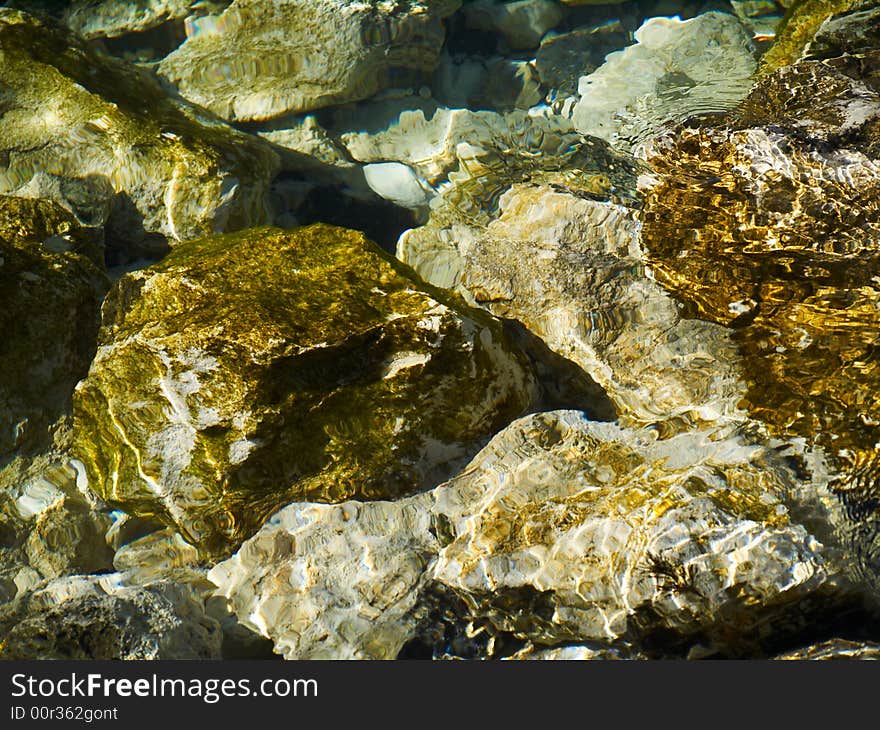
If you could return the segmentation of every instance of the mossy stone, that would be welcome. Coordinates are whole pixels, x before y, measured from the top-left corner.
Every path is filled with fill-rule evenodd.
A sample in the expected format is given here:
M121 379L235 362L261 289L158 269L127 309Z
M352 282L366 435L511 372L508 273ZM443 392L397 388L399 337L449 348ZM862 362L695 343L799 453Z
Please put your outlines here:
M334 502L352 498L385 500L432 486L529 405L537 390L529 365L509 342L498 322L419 281L413 272L356 232L320 224L294 230L258 229L192 241L175 248L160 264L124 277L107 298L97 357L75 396L75 454L85 465L91 489L137 515L155 516L171 524L208 553L228 553L280 507L294 500Z

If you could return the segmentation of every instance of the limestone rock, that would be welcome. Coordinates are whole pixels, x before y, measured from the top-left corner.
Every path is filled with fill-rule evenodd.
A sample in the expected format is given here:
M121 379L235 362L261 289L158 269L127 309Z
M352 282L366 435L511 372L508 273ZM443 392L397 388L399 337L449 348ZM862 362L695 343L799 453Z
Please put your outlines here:
M147 73L120 61L99 55L74 34L18 11L0 8L0 83L5 87L0 130L0 192L55 200L73 212L86 225L106 225L109 236L131 246L144 245L157 236L172 241L259 224L266 221L265 193L277 167L277 157L264 142L231 129L197 108L168 98L159 84Z
M594 168L601 165L607 155L600 150L594 163L586 159L592 150L574 130L570 121L556 115L520 110L503 114L492 111L477 111L441 107L429 101L413 109L397 101L391 103L380 103L338 114L331 127L331 132L354 160L364 163L396 162L407 166L412 172L410 179L426 192L428 201L441 193L454 205L468 208L466 215L484 216L477 208L482 205L481 195L490 196L512 179L520 179L534 169L551 170L574 159ZM625 174L626 162L620 161L621 175Z
M637 656L644 641L655 654L686 652L698 642L707 651L732 656L758 651L763 640L796 631L846 600L848 585L840 571L841 555L795 522L785 503L796 481L776 453L731 428L690 431L666 438L650 427L633 431L611 423L590 422L578 411L558 411L525 417L498 434L461 474L433 491L393 502L346 502L338 505L292 504L278 513L231 558L212 568L210 576L241 620L275 642L276 651L290 658L337 656L368 658L392 658L416 631L431 634L430 590L434 585L454 592L466 607L462 620L491 622L496 630L543 645L582 644L581 650L550 650L550 657L573 653L583 658Z
M420 495L400 502L346 503L338 505L292 504L273 516L232 558L214 567L208 574L240 619L248 626L273 640L276 652L289 659L393 659L416 630L418 595L427 578L428 564L439 548L430 530L431 495Z
M779 660L794 660L798 661L809 660L880 660L880 645L874 642L860 642L843 639L833 639L782 653L772 658Z
M515 0L511 2L499 2L495 0L476 0L465 5L463 10L468 28L495 32L502 35L511 49L527 49L536 48L540 43L543 36L563 19L564 13L555 0Z
M651 160L655 184L646 187L642 237L657 281L683 302L689 315L733 327L747 386L743 406L781 438L800 438L824 450L833 471L842 475L836 489L853 516L876 518L878 416L876 339L880 293L877 282L880 263L876 245L880 231L880 96L860 81L835 70L830 64L809 61L786 67L763 79L728 123L684 130L659 146ZM877 528L865 523L854 537L863 544L855 549L873 573L880 573Z
M93 259L100 260L101 252L93 234L79 226L72 215L50 202L0 195L0 331L3 335L0 345L0 461L17 449L30 450L41 447L49 442L48 430L69 408L74 385L85 375L95 350L101 300L109 285L102 269Z
M792 523L783 501L792 484L773 453L730 430L690 431L663 439L652 428L635 431L588 421L573 411L528 416L499 434L459 477L435 491L438 538L443 546L432 577L451 587L501 627L542 643L615 640L666 631L684 638L698 633L719 639L728 653L789 621L796 628L805 598L833 594L841 583L835 550L828 550L802 527Z
M159 63L159 72L179 89L182 95L227 119L241 121L267 119L366 98L387 87L419 85L421 77L434 70L445 36L443 21L459 7L461 0L386 2L382 0L354 3L338 0L236 0L220 15L214 32L203 32L192 37Z
M862 6L868 6L872 3L864 0L802 0L792 7L783 20L773 46L761 58L759 73L763 75L800 60L804 57L817 33L824 23L834 16ZM868 19L861 17L859 21Z
M752 42L736 17L717 12L707 12L685 21L674 18L650 18L635 33L636 44L608 56L604 64L594 72L581 78L578 87L580 99L572 110L572 118L578 131L603 138L622 149L633 150L661 133L667 128L696 115L729 110L748 93L756 64Z
M104 540L111 520L103 505L80 490L77 483L77 472L67 462L64 456L50 449L36 457L17 457L0 469L0 602L9 601L49 580L68 575L107 571L112 568L113 553Z
M577 364L605 389L624 421L646 423L675 417L690 422L740 416L737 403L742 395L735 346L729 334L716 325L682 317L675 301L645 273L638 223L632 210L622 205L586 198L577 188L523 183L511 186L497 196L497 211L485 227L443 216L439 207L429 225L406 233L399 242L398 255L432 283L455 288L499 317L518 319L557 353ZM594 176L594 185L609 185L601 173ZM570 179L583 184L573 173Z
M65 24L85 38L111 38L148 30L171 20L182 20L191 14L204 11L204 3L199 0L137 0L121 3L114 0L71 0L63 14ZM215 6L222 4L213 0Z
M542 83L547 87L554 90L553 98L577 95L579 78L591 73L601 66L608 54L630 45L631 40L620 21L613 21L597 26L580 28L564 33L550 34L543 39L536 55L536 67Z
M181 244L160 263L122 278L106 300L99 349L88 375L75 393L75 454L85 464L90 488L131 513L159 517L209 553L229 552L281 506L295 500L330 501L397 497L435 484L532 403L538 390L530 366L496 321L421 283L409 270L358 233L322 224L290 231L259 229Z
M219 659L222 638L218 623L204 615L204 610L185 587L168 582L160 582L144 587L125 586L118 573L99 576L79 576L58 579L0 609L0 659L27 659L114 660L137 659Z

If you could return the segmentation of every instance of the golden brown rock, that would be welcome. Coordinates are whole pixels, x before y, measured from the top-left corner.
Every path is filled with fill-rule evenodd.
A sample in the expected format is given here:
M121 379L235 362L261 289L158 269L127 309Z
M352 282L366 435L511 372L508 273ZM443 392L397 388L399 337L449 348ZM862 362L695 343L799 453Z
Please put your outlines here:
M209 553L228 553L279 507L294 500L335 501L397 497L433 485L530 404L537 391L529 363L508 340L498 321L420 282L411 271L358 233L323 224L294 230L258 229L189 242L174 249L161 263L122 278L106 300L98 354L75 396L75 453L85 464L90 488L133 514L161 517Z

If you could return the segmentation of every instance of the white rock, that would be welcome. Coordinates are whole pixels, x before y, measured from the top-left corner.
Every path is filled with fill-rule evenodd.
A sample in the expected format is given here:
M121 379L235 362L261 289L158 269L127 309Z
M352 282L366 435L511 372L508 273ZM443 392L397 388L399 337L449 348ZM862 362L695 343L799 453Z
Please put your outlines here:
M280 511L230 559L212 568L210 576L241 621L275 641L276 651L288 658L392 658L424 623L425 591L434 583L453 589L475 620L488 620L499 630L543 644L589 643L589 647L552 653L587 658L616 655L622 641L662 631L680 641L715 642L714 649L735 653L766 626L807 622L811 608L847 595L838 562L841 555L794 522L785 504L794 482L775 450L756 445L731 428L709 428L660 439L657 428L627 429L611 423L594 423L574 411L558 411L521 418L495 437L459 476L430 492L391 503L293 504ZM531 597L544 608L536 613Z
M415 609L420 588L426 582L428 562L439 549L430 530L430 494L394 503L293 504L280 511L230 559L215 566L208 575L244 624L274 641L276 652L288 659L392 659L416 629Z
M571 113L577 131L603 138L622 149L635 150L644 142L660 134L671 125L679 123L696 114L727 111L746 96L751 86L751 77L756 67L753 47L749 35L735 16L709 11L684 22L676 18L650 18L635 32L636 44L608 55L606 62L590 75L581 77L578 90L581 97Z
M466 5L463 10L468 28L500 33L512 49L527 49L537 47L545 34L563 19L564 13L558 4L552 0L517 0L513 2L498 2L494 0L477 0Z
M416 174L411 167L399 162L385 162L366 165L363 170L367 183L373 191L381 197L403 207L410 208L418 208L426 204L429 199L429 193L422 187Z

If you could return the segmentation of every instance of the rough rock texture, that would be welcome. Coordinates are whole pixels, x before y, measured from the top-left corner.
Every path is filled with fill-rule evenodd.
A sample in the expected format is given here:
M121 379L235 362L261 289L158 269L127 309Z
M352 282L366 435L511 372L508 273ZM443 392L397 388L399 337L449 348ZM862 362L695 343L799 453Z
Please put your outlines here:
M587 166L600 164L607 157L599 149L596 162L588 159L590 154L568 120L550 115L532 114L521 109L504 115L496 112L444 108L428 102L415 109L402 109L399 101L338 114L333 126L333 133L354 160L365 163L397 162L410 168L413 178L431 197L445 191L463 205L479 205L478 193L489 194L512 178L520 177L534 169L552 170L554 166L568 164L571 158ZM473 202L463 203L465 194L473 198ZM469 191L475 185L479 190Z
M737 416L742 389L738 381L735 346L729 334L714 324L682 318L675 301L645 273L638 224L631 209L618 204L589 199L579 190L558 185L515 184L498 196L494 218L483 227L445 216L439 206L428 226L405 233L399 242L398 255L432 283L455 288L499 317L518 319L553 350L581 367L607 392L625 422L649 422L674 417L690 422ZM609 184L600 178L593 184Z
M826 560L834 555L799 525L792 524L781 500L791 486L774 453L726 430L691 431L658 441L655 429L631 431L612 424L591 423L574 411L537 415L517 422L493 440L460 477L435 491L438 538L443 546L432 577L451 587L501 628L545 643L591 640L613 641L630 636L647 637L661 631L680 636L723 636L728 651L796 621L804 598L834 592L837 568Z
M578 89L581 98L572 110L572 119L579 132L604 138L621 149L632 150L660 134L669 127L695 115L729 110L747 94L756 65L752 42L737 18L722 13L710 12L685 21L674 18L651 18L635 32L636 44L609 55L605 63L594 72L581 78Z
M590 422L578 412L562 411L529 416L501 431L458 477L428 493L390 503L298 504L283 509L232 558L212 568L210 576L241 619L275 641L276 650L291 658L322 655L319 642L325 631L332 651L359 657L392 657L423 618L427 588L438 584L454 590L473 617L491 622L497 630L546 645L589 642L598 651L612 656L622 640L653 640L682 652L696 642L732 655L755 650L768 635L796 631L815 611L824 612L846 588L837 564L839 555L793 521L783 502L794 481L775 453L730 430L691 431L663 440L654 429L628 430L614 424Z
M54 200L73 212L83 224L107 225L108 237L130 246L149 245L150 234L175 241L266 222L265 193L277 167L277 157L264 142L235 131L195 108L169 98L151 75L116 60L101 56L70 32L15 10L0 9L0 83L4 90L0 110L0 192Z
M759 74L771 73L781 67L795 62L803 58L823 24L835 15L843 13L852 9L875 4L874 0L803 0L793 5L780 26L774 44L761 58ZM858 17L858 25L868 28L871 24L868 17Z
M168 582L160 582L144 587L125 586L118 573L99 576L78 576L56 580L0 609L0 658L12 660L31 659L109 660L140 659L219 659L222 639L219 624L205 616L202 605L194 599L186 587Z
M408 269L356 232L317 224L290 232L263 228L179 245L159 264L122 278L106 300L99 349L88 376L75 391L75 453L85 464L90 488L132 513L158 517L178 527L187 538L211 553L227 553L281 506L295 500L329 501L394 497L430 486L529 406L537 392L529 361L513 346L498 322L424 285Z
M655 184L646 188L642 235L655 278L685 304L687 314L733 327L748 388L743 405L782 438L800 437L824 449L833 469L843 475L836 489L853 515L876 515L878 418L880 409L876 386L878 370L877 345L880 259L877 253L880 219L880 97L860 81L819 62L801 62L764 78L728 123L684 130L658 147L652 160ZM858 549L874 574L880 570L877 528L865 526Z
M446 0L390 2L386 0L353 3L342 0L235 0L218 19L216 31L197 34L160 62L159 72L177 87L185 97L230 120L261 120L367 98L384 88L419 85L423 76L434 70L445 36L443 21L459 7L461 0Z
M567 33L551 34L544 38L536 54L536 67L542 83L553 91L548 100L556 98L576 95L580 78L591 73L601 66L608 54L628 46L632 41L619 20L592 27L578 28Z
M430 493L399 502L358 503L348 502L338 505L292 504L275 515L230 559L214 567L208 575L230 602L230 607L247 626L274 640L275 651L289 659L394 659L406 641L414 635L417 623L417 598L426 580L428 563L439 549L431 530Z
M539 45L543 36L563 19L564 13L555 0L515 0L511 2L499 2L495 0L476 0L465 5L463 11L467 26L472 29L495 32L503 37L511 49L532 49Z
M77 483L77 473L63 456L49 451L36 457L15 459L0 470L0 603L8 602L48 580L67 575L108 571L112 566L113 554L104 539L111 522L110 517L97 500L79 490Z
M873 642L860 642L843 639L833 639L780 654L772 658L779 660L850 660L854 659L861 660L880 660L880 644Z
M0 382L0 462L16 449L29 450L48 443L48 428L68 410L74 386L86 373L95 350L101 300L110 285L100 266L101 252L94 232L83 229L70 213L49 202L0 195Z
M203 12L206 5L220 6L227 3L214 1L206 3L199 0L131 0L121 3L116 0L72 0L64 10L63 19L66 25L84 37L91 38L115 37L148 30L171 20L182 20L192 13Z

